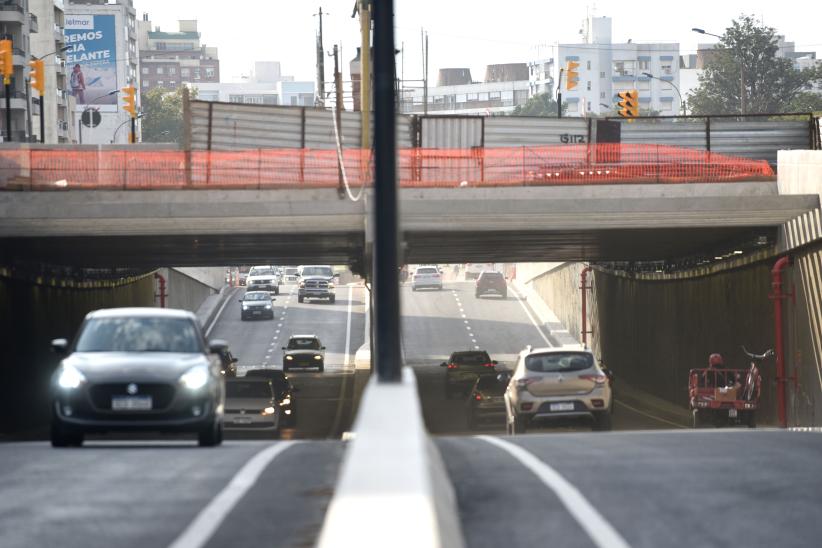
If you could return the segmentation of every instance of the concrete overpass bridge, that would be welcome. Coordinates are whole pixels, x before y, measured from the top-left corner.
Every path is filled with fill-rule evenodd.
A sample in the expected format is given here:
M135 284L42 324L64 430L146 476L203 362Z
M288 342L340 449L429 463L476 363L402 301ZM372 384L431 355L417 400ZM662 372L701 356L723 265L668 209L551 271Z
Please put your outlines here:
M539 257L562 261L663 260L705 252L712 253L764 237L773 243L778 226L819 206L818 195L779 196L774 180L662 185L653 183L570 186L407 188L401 190L402 231L408 263L440 262L529 261ZM357 203L339 196L336 189L212 190L81 190L60 192L12 191L0 193L0 262L23 260L83 266L223 265L276 260L287 264L318 260L337 264L357 263L365 256L370 238L368 225L369 193Z

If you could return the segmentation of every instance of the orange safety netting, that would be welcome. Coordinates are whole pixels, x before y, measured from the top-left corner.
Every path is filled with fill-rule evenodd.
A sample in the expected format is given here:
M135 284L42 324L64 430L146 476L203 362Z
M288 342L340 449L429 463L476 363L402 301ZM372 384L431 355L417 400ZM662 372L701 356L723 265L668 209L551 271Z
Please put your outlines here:
M766 161L732 157L705 151L658 145L620 144L458 149L402 149L398 151L398 178L402 187L528 186L629 183L672 183L737 181L771 179L775 175ZM336 151L307 149L260 149L236 151L161 151L136 149L132 150L0 150L0 189L78 189L331 188L339 186L341 178ZM348 185L355 187L372 183L373 157L369 150L349 149L342 153Z

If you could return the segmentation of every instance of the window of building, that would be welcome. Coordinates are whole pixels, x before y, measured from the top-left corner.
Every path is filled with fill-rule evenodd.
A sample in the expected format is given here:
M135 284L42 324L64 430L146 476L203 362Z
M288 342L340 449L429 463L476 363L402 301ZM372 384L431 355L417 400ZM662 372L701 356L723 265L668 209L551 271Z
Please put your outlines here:
M195 80L199 80L200 78L200 69L198 68L194 68L193 71L193 77Z
M661 74L664 75L672 75L672 63L669 61L663 61L660 66Z
M478 94L476 93L468 93L470 94L466 94L466 101L470 102L473 101L477 101L478 99Z
M489 100L492 101L500 101L501 99L501 95L499 91L495 92L489 92Z
M626 60L622 61L613 61L613 70L614 76L635 76L636 70L636 62L631 60Z
M149 68L144 66L141 70L141 73L145 75L145 74L149 74Z
M488 101L489 99L489 94L486 92L481 92L483 93L478 93L478 100L481 101Z
M664 111L672 111L673 109L673 99L671 98L662 98L660 101L661 110Z
M514 90L514 105L521 105L526 103L528 99L528 90Z
M164 67L159 66L157 67L156 68L156 74L159 75L163 75L164 73Z
M229 96L229 102L234 103L242 103L243 101L243 95L239 95L231 94Z
M648 60L639 60L638 63L638 70L641 71L649 71L650 69L650 61Z
M164 86L164 81L160 80L158 81L157 82L157 86L162 87Z
M181 68L181 76L185 77L189 77L190 75L190 69L188 68Z
M168 72L169 75L176 75L177 71L177 68L175 67L169 67Z
M638 90L650 90L651 86L650 84L650 80L639 80L636 82L636 86Z
M177 86L177 82L174 80L172 80L169 82L169 86L173 88L176 88Z
M587 70L591 70L591 62L589 59L586 63L586 66Z
M142 87L145 88L149 87L150 85L150 81L148 80L142 80Z
M606 73L603 71L601 71L600 74L600 78L606 78Z
M590 91L591 89L591 81L587 81L587 91Z
M567 112L570 113L578 113L579 111L579 103L577 102L571 102L567 103Z
M600 95L600 99L604 99L606 98L606 94L605 92L601 92Z
M298 106L298 96L295 95L290 97L290 104L293 106Z
M215 68L213 67L206 67L205 70L205 76L208 78L214 78L215 76Z

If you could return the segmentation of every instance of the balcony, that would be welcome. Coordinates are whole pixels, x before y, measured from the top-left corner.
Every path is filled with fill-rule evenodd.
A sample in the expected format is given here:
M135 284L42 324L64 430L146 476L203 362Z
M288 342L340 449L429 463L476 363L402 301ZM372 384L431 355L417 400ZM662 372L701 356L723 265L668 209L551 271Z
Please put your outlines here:
M0 22L15 22L20 24L24 24L26 20L26 14L21 1L9 0L4 0L0 5Z
M38 33L39 31L39 24L38 19L36 15L32 13L29 14L30 22L30 26L29 24L30 32L31 33Z

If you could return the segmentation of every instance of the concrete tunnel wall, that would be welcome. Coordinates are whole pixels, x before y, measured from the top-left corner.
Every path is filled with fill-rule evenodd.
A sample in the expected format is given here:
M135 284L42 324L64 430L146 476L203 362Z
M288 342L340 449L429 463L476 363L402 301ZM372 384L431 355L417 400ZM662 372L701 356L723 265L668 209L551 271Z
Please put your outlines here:
M615 373L617 395L620 381L686 408L688 369L704 366L710 353L720 352L729 367L747 367L748 362L740 348L742 344L755 353L774 347L775 333L770 271L775 259L706 276L675 280L639 280L599 270L592 272L593 288L589 294L589 346ZM822 249L794 256L794 265L785 272L785 290L796 289L796 305L790 300L783 300L786 368L789 376L796 372L798 383L788 385L788 425L822 426L822 375L819 368L822 340L819 330L822 320ZM569 263L532 278L530 284L579 341L581 328L580 263ZM762 424L777 424L775 360L768 360L761 368L763 378L761 408L757 420Z
M60 359L50 351L50 341L55 338L65 337L71 339L88 311L101 308L129 306L154 306L154 282L152 274L122 284L90 289L69 288L39 285L26 281L0 277L0 331L3 341L0 350L0 434L20 435L26 437L42 437L47 434L50 415L48 386L50 377Z

